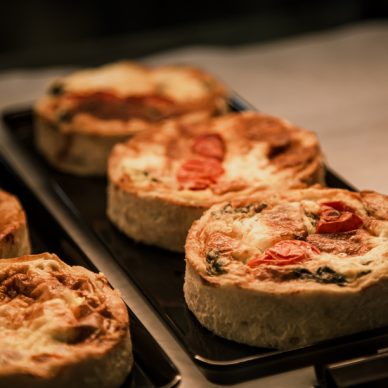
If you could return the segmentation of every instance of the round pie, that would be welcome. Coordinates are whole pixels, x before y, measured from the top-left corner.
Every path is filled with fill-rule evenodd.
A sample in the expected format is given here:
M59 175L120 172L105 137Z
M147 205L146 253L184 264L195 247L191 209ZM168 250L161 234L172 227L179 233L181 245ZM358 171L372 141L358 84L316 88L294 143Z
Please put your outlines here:
M81 175L102 175L106 173L106 160L113 145L149 127L156 122L178 117L188 121L197 121L209 116L221 113L226 110L228 93L223 85L209 74L199 69L185 66L164 66L152 68L130 62L123 61L97 68L78 71L53 83L49 88L46 96L42 97L35 106L36 122L35 140L37 147L52 165L63 171Z
M30 244L26 216L18 199L14 196L0 189L0 258L4 258L15 257L25 255L30 253Z
M124 381L132 366L131 342L128 327L128 315L126 307L117 291L112 290L103 274L95 274L82 267L65 265L56 255L45 253L43 254L0 260L0 386L17 388L74 387L119 387Z
M256 346L284 349L308 345L327 339L381 327L388 325L388 196L366 191L358 193L337 189L308 188L260 195L246 199L236 200L213 206L191 227L186 244L186 267L184 293L187 304L202 325L218 335L238 342Z
M316 135L309 131L297 127L283 120L260 113L246 112L228 114L199 123L193 124L172 121L137 135L124 144L117 144L112 151L108 165L109 188L108 193L108 217L126 234L136 240L160 246L175 251L182 251L189 227L211 205L230 199L238 195L249 195L255 192L271 188L284 188L322 182L323 178L322 156Z

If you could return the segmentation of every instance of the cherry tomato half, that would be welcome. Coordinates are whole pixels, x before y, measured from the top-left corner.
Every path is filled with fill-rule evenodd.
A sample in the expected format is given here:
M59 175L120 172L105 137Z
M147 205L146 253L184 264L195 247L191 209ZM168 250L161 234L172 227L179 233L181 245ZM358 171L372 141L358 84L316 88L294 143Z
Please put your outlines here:
M261 256L256 257L250 260L247 265L254 268L262 264L267 264L280 266L293 264L301 262L311 258L315 254L319 254L320 252L316 247L304 241L296 240L284 240L277 243L273 246L265 251L265 253Z
M320 219L316 227L316 233L320 233L324 234L331 233L341 233L346 232L357 229L363 225L363 221L359 216L354 213L354 209L339 201L332 202L322 203L321 208Z
M206 134L197 137L194 142L192 146L192 151L197 154L205 157L212 158L222 161L224 157L225 153L225 146L224 142L222 138L219 134Z
M181 165L177 173L177 179L181 186L181 188L184 188L192 190L202 190L208 188L212 184L216 183L219 177L224 173L224 169L219 161L215 159L208 158L206 159L192 159L188 160Z

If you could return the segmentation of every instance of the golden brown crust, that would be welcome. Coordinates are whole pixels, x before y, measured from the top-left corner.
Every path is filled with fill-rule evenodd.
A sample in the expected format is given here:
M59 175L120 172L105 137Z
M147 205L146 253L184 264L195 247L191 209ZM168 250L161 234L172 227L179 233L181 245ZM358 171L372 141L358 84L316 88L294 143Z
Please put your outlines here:
M30 252L30 246L26 216L18 199L14 196L0 189L0 258L14 257L31 253Z
M192 206L183 206L178 204L166 206L163 200L151 197L147 198L139 196L134 193L127 193L111 182L109 182L108 191L108 204L107 215L121 231L137 241L156 245L166 249L182 252L187 233L194 219L199 218L205 209L200 207Z
M190 308L203 325L218 334L237 341L259 346L272 346L284 348L308 344L324 339L382 326L388 324L388 303L378 295L388 286L388 220L380 209L385 209L388 204L388 197L374 192L353 193L345 190L317 188L264 193L213 206L191 227L186 243L186 263L185 298ZM359 306L365 316L355 327L349 323L357 319ZM247 321L252 322L252 327L244 327Z
M79 71L56 81L49 90L49 95L40 99L35 107L38 115L57 127L57 130L67 133L80 133L84 132L95 136L128 135L143 130L156 121L183 116L198 112L206 112L210 115L225 111L227 99L227 89L218 81L209 74L199 69L186 66L169 66L153 67L142 66L129 62L120 62L98 68ZM128 80L126 85L126 77L133 77L134 81L132 85ZM185 83L189 83L189 89L185 89Z
M199 69L181 66L164 66L152 68L129 62L119 62L98 68L79 71L54 82L49 89L47 95L39 99L35 106L36 126L35 140L38 148L55 167L63 171L81 175L102 175L106 173L106 160L112 145L148 128L156 122L177 118L190 122L195 122L226 111L228 95L226 88L209 74Z
M132 361L127 312L118 292L111 289L104 275L93 273L81 267L70 267L53 254L43 254L3 260L0 263L0 324L3 334L0 340L0 384L5 381L16 384L28 383L28 386L50 386L63 387L73 381L81 386L90 387L98 385L104 387L119 386L125 378L131 367ZM113 361L116 369L111 370Z

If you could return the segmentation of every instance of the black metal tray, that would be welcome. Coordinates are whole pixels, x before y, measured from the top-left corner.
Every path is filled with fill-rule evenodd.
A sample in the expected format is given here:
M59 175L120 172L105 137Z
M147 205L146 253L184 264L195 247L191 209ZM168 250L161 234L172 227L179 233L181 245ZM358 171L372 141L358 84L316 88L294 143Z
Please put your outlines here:
M379 348L388 346L388 328L381 329L324 342L316 345L288 351L282 351L252 347L235 343L216 336L201 326L185 305L183 293L184 258L182 254L177 254L135 242L123 235L110 223L105 214L106 204L106 180L102 178L81 178L57 172L48 165L32 147L33 124L31 110L6 113L3 118L10 133L17 142L23 146L23 152L28 153L44 172L63 189L71 203L75 205L77 216L90 227L98 238L102 241L131 280L135 283L182 344L185 350L210 381L225 384L229 384L290 369L353 357L360 354L373 353ZM329 186L355 190L350 185L331 171L327 169L326 178ZM235 98L231 104L233 110L244 110L247 106L241 99Z
M46 252L54 252L67 263L73 265L81 265L91 270L96 271L95 267L82 250L41 204L34 195L20 179L14 174L5 160L0 157L0 187L18 196L27 214L33 253ZM180 379L178 371L167 356L133 313L129 309L130 321L130 328L133 345L134 358L135 362L133 369L121 388L150 387L172 387L178 383Z

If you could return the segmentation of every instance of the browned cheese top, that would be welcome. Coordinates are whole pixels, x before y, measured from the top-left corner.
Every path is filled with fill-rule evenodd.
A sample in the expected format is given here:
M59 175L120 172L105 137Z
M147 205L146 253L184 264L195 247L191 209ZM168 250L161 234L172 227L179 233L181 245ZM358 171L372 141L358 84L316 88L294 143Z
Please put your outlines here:
M55 81L48 90L48 94L40 99L36 106L37 114L65 133L85 133L104 136L130 134L145 129L152 123L175 117L210 116L224 112L227 106L228 93L226 87L211 75L200 69L187 66L168 66L150 67L127 61L122 61L97 68L78 71Z
M116 145L111 155L109 163L109 178L123 189L140 195L158 197L174 203L204 207L236 196L270 188L283 188L307 185L322 180L322 156L317 138L314 133L297 127L283 120L262 113L247 112L243 113L232 113L200 123L190 124L177 121L169 122L137 135L126 143Z
M81 267L68 266L53 254L44 253L39 255L27 256L14 259L1 259L0 264L0 374L25 373L47 377L57 374L64 365L75 364L84 358L97 357L113 347L128 333L128 314L119 294L110 288L104 275L93 273Z
M252 196L248 199L232 201L211 207L201 219L195 222L189 233L186 245L186 258L199 274L211 284L218 285L233 284L243 288L275 290L282 292L329 289L333 292L346 289L355 290L361 287L367 287L383 279L388 280L388 196L368 191L356 193L338 189L314 188L276 192Z

